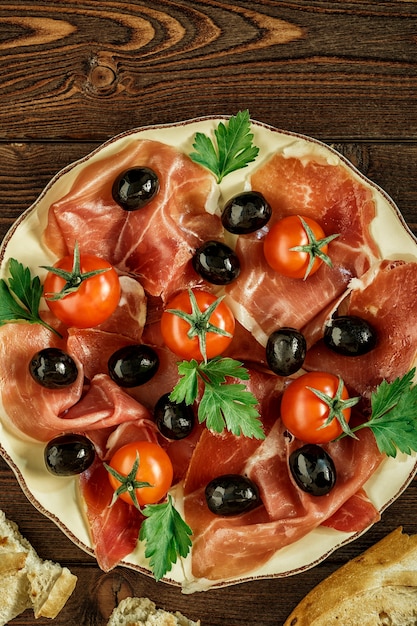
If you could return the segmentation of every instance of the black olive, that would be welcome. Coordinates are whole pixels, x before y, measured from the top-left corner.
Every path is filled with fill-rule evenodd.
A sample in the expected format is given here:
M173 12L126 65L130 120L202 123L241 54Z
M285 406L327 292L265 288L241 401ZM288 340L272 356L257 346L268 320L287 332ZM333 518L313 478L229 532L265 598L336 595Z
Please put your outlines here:
M282 376L288 376L296 372L302 367L306 354L306 341L302 333L292 328L284 327L275 331L269 336L266 347L266 360L271 370L275 373Z
M237 278L240 272L240 262L238 257L234 251L224 243L216 241L207 241L195 251L192 260L192 264L195 271L206 281L218 285L225 285L230 283Z
M334 463L329 454L321 447L315 444L307 444L302 447L292 452L289 458L289 464L292 476L300 489L314 496L320 496L328 494L334 486L336 481L336 471Z
M112 195L114 200L126 211L133 211L144 207L159 192L159 182L157 174L149 168L145 167L135 167L122 172L115 180L112 187Z
M360 356L365 354L374 349L377 344L377 333L367 321L357 316L341 316L333 319L326 327L324 333L324 342L326 346L335 352L347 356Z
M60 476L69 476L79 474L85 471L93 463L95 456L95 449L93 443L85 436L78 434L66 434L57 437L50 441L46 446L44 450L44 458L47 469L53 474Z
M260 504L260 499L258 487L247 477L237 474L228 474L217 477L208 483L205 489L205 496L208 507L212 513L223 516L237 515L248 511L254 508Z
M139 386L149 381L155 374L159 367L159 357L153 348L149 346L139 344L137 345L129 345L118 350L108 359L108 368L109 374L113 381L117 383L119 386L127 388Z
M230 199L224 206L221 217L222 223L225 229L234 234L245 234L257 231L267 224L272 214L272 210L269 204L260 192L248 191L239 194Z
M192 432L194 425L194 413L191 406L186 405L185 402L175 403L169 399L169 394L164 394L157 402L154 409L154 418L157 426L162 435L167 438L173 440L179 440L185 438Z
M43 349L36 353L32 358L29 364L29 371L31 375L36 382L44 387L51 389L57 389L64 388L74 383L78 376L78 370L75 362L70 355L60 349L51 347Z

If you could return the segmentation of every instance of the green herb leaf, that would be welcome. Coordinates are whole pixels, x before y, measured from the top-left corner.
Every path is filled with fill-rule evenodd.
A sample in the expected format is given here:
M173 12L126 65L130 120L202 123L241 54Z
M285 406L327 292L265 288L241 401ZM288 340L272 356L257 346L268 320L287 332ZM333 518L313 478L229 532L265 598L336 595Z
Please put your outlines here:
M255 407L258 402L256 398L246 390L245 384L233 383L231 384L214 384L205 386L205 390L198 409L198 417L201 424L205 419L207 427L215 432L221 433L225 427L232 433L237 436L243 435L247 437L261 439L266 438L259 418L259 414Z
M198 361L194 360L181 362L178 366L178 371L181 377L179 381L171 393L170 396L171 401L178 403L184 402L188 405L193 404L197 398L198 394L198 382L199 378L198 373Z
M190 550L192 531L172 504L172 496L168 496L168 501L160 504L147 505L142 512L146 518L141 526L139 539L145 543L145 556L150 559L150 566L156 580L160 580L165 574L171 570L172 566L177 560L178 556L186 558Z
M29 268L24 266L15 259L11 258L9 264L10 277L7 282L5 279L0 279L0 325L12 322L26 321L33 324L38 323L61 337L59 332L41 319L39 312L39 306L42 293L42 286L38 276L32 277Z
M390 383L383 381L371 397L371 405L372 409L371 418L366 422L352 429L354 433L363 428L368 427L373 431L380 452L395 458L398 451L407 454L417 451L417 386L412 384L416 369L414 368L406 374Z
M227 382L229 378L244 380L249 380L249 373L242 363L233 359L217 357L206 362L198 363L194 360L189 362L185 361L179 364L180 379L169 396L171 400L178 403L183 401L190 406L198 397L198 380L203 383L203 391L198 410L198 418L201 424L205 421L208 428L216 432L222 432L225 428L237 436L242 435L264 440L265 436L256 406L258 402L257 398L249 391L243 383Z
M190 154L190 159L212 171L216 176L219 184L225 176L234 171L245 167L256 158L260 149L252 144L254 135L251 131L249 112L247 110L238 112L236 116L232 116L226 124L220 122L214 133L216 141L215 146L210 138L202 133L196 133L193 147L195 151Z

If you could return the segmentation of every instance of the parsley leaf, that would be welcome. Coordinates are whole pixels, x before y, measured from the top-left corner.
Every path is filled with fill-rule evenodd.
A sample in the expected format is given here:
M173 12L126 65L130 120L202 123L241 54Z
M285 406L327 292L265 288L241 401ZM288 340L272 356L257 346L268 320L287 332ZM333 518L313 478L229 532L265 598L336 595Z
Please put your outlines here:
M172 567L177 560L178 556L186 557L190 551L192 531L172 504L172 496L168 496L168 501L160 504L148 505L141 511L146 518L141 525L139 539L145 543L145 556L150 559L150 566L156 580L160 580Z
M39 311L39 307L43 289L38 275L32 278L30 270L15 259L11 258L9 264L10 277L7 282L5 279L0 279L0 325L12 322L26 321L32 324L38 323L61 337L59 332L40 318Z
M249 112L246 110L238 112L236 116L232 116L226 124L220 122L214 133L216 141L216 146L208 136L202 133L196 133L193 148L196 150L189 155L192 160L207 168L216 175L219 184L225 176L234 171L245 167L251 162L255 160L259 152L259 148L251 144L254 136L251 130Z
M242 435L264 440L265 436L256 406L259 402L252 393L248 391L243 383L229 383L226 378L249 380L249 374L247 369L243 367L241 362L227 357L223 358L217 357L206 362L199 363L195 360L185 361L179 364L178 370L181 378L170 394L170 399L176 403L184 402L188 405L192 404L198 398L199 380L203 385L203 391L198 410L198 418L200 423L206 422L208 428L219 433L226 429L238 436Z
M371 419L351 430L355 432L368 426L374 434L380 452L395 458L398 451L407 454L417 451L417 386L412 384L416 368L414 368L406 374L389 383L385 379L371 396L371 406L372 410Z

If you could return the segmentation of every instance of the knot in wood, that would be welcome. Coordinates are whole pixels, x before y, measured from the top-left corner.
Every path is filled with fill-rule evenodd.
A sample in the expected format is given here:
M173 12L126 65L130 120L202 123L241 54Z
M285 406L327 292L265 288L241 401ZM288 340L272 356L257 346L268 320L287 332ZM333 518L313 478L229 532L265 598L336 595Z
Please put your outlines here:
M95 590L96 599L96 605L99 613L107 620L115 607L119 604L122 599L135 595L132 587L129 581L123 576L117 573L111 573L102 576L99 580Z
M118 77L116 64L110 53L100 52L90 60L90 71L88 77L88 86L89 90L100 95L108 95L116 91L118 82Z

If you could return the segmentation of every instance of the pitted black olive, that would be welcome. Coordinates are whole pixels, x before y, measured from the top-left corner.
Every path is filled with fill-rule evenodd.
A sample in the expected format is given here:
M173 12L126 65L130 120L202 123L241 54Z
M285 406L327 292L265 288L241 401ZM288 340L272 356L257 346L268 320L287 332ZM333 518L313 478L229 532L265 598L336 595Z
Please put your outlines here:
M234 251L224 243L216 241L207 241L195 251L192 260L192 264L194 269L202 278L208 282L219 285L225 285L230 283L238 277L240 272L240 262L238 257Z
M59 348L50 347L38 351L32 358L29 364L29 371L32 377L36 382L44 387L51 389L59 389L67 387L76 381L78 374L78 369L75 362L71 356Z
M327 452L321 447L315 444L307 444L291 453L289 460L289 464L292 476L300 489L314 496L320 496L328 494L334 486L336 481L336 470L333 460Z
M205 496L208 507L212 513L222 516L228 516L237 515L248 511L254 508L260 504L260 498L259 491L255 483L248 478L238 474L228 474L217 477L208 483L205 490Z
M266 358L268 365L273 372L281 376L288 376L296 372L302 367L306 354L306 341L302 333L292 328L284 327L275 331L269 336L266 347Z
M326 346L335 352L347 356L360 356L367 353L376 347L377 343L377 334L373 327L365 320L357 316L341 316L335 318L326 326L324 334L324 342Z
M164 394L157 402L154 409L154 417L156 425L163 436L172 440L179 440L185 438L192 432L194 425L194 413L191 406L186 405L185 402L175 403L169 399L169 394Z
M272 214L272 210L269 204L260 192L248 191L239 194L230 199L224 206L221 219L225 229L234 234L245 234L257 231L267 224Z
M159 367L159 357L152 347L142 344L130 345L117 350L108 360L108 369L110 377L120 386L125 388L129 388L141 385L149 381L156 373Z
M95 448L91 441L85 436L78 434L66 434L52 439L45 447L44 452L44 458L47 469L53 474L59 476L68 476L80 474L90 467L94 460L95 456Z
M152 200L159 190L159 182L157 174L149 168L145 167L135 167L122 172L115 180L112 187L112 195L114 200L126 211L133 211L142 208Z

